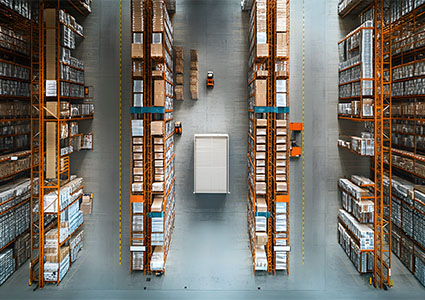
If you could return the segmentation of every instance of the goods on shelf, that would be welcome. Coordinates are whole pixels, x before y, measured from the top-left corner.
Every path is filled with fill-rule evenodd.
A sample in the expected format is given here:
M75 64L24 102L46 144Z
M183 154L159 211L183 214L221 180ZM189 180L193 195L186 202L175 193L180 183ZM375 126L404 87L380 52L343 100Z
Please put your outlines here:
M356 219L343 209L339 209L339 213L338 216L344 224L351 232L358 241L359 239L359 246L360 250L374 250L374 234L372 226L367 225L359 223Z
M29 202L31 183L29 179L20 179L15 182L4 185L0 188L0 248L3 248L28 229L30 224L30 207Z
M79 251L83 248L84 244L84 230L80 229L72 238L71 237L69 242L70 248L70 262L72 263L76 261L78 257Z
M16 269L18 269L22 264L26 262L26 261L30 256L30 246L31 248L30 241L30 233L26 233L22 235L15 241L14 246L14 256L16 260Z
M83 214L86 215L92 214L93 200L93 196L92 198L91 194L84 194L84 196L83 196L80 208Z
M374 139L372 134L368 132L362 132L361 137L351 136L341 136L338 140L338 146L352 151L360 155L365 156L374 156Z
M353 10L355 10L355 12L360 11L366 7L373 3L373 0L339 0L338 3L338 13L340 16L344 16L349 13Z
M78 199L82 197L83 193L83 178L76 178L76 176L71 176L71 181L60 188L60 200L58 204L58 193L57 191L53 191L45 195L44 196L44 209L45 213L58 213L58 206L59 204L59 212L63 210Z
M22 151L4 155L0 155L0 178L5 178L26 170L30 168L30 151L26 150L27 151Z
M15 261L13 258L13 249L8 249L0 252L0 285L1 285L12 275L15 270Z
M28 39L24 38L23 35L20 34L3 26L0 26L0 47L21 54L25 55L29 55L30 53L30 48Z
M342 206L347 212L352 214L360 223L373 223L374 207L374 195L368 190L359 186L355 183L347 179L339 179L339 185L341 189L342 196L341 198ZM371 184L373 185L373 181Z

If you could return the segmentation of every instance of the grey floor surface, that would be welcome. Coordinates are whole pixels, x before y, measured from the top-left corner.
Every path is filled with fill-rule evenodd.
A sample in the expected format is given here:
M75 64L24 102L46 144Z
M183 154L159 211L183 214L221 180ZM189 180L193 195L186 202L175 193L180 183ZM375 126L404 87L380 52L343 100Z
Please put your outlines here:
M183 122L183 136L176 140L176 214L175 229L165 276L147 281L143 273L129 275L129 122L130 66L129 53L130 33L129 0L123 0L124 21L123 54L123 190L122 260L120 265L119 233L119 0L98 0L93 2L93 13L83 23L87 38L80 51L85 62L87 84L95 86L96 119L83 128L95 131L95 150L91 153L77 153L72 161L72 170L85 178L86 190L95 192L94 213L85 220L86 242L81 257L71 269L59 287L51 286L35 292L28 285L28 269L22 266L0 289L0 298L45 299L84 299L93 298L116 299L282 299L425 299L425 290L409 272L395 258L393 265L394 288L389 291L378 291L368 285L368 277L360 276L337 243L336 234L336 216L339 205L336 181L340 176L367 172L367 161L359 164L356 156L338 151L336 144L339 127L351 131L353 124L336 121L338 64L337 41L354 27L342 24L336 14L337 0L305 0L306 13L305 84L306 88L305 209L305 263L302 265L302 161L291 162L291 276L253 275L247 232L246 215L247 168L246 161L247 139L247 50L248 14L240 12L240 0L178 0L174 19L175 45L185 46L185 81L189 83L189 48L199 49L199 101L192 101L186 84L184 102L175 104L175 119ZM193 134L214 132L230 134L230 152L231 194L225 196L193 195ZM302 1L291 1L291 121L302 121ZM210 68L215 72L216 84L214 90L207 91L204 84L206 73Z

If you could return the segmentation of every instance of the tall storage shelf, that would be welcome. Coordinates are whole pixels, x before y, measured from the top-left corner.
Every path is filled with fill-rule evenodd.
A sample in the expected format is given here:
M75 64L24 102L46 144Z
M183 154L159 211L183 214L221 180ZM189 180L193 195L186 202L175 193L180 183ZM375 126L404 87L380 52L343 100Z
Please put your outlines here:
M374 159L370 173L374 178L374 192L371 186L363 188L358 181L351 180L351 185L358 184L347 193L347 179L340 179L340 183L345 181L345 188L341 188L343 208L348 212L353 213L347 209L347 203L353 203L353 197L358 202L371 191L374 196L374 265L369 270L368 259L364 269L358 268L360 272L367 271L373 272L375 286L391 285L391 250L425 286L425 268L424 225L425 221L424 206L425 195L423 186L425 182L423 135L424 114L423 110L425 94L422 90L423 82L423 44L422 37L424 30L423 24L424 1L391 1L390 7L384 7L384 1L376 0L373 6L361 14L362 30L371 23L375 31L374 46L374 81L379 77L380 69L383 73L382 81L375 81L373 109L373 118L363 115L365 103L352 103L343 107L339 104L338 119L349 119L355 121L373 121L374 129L373 135L362 134L361 138L351 137L351 143L340 137L339 146L361 155L367 153ZM351 255L352 249L346 251L350 243L346 228L338 227L339 241L357 268L358 257ZM368 148L366 138L373 138L372 153L360 145ZM348 46L340 46L340 59L345 58L341 51ZM347 79L340 73L340 81ZM344 115L341 109L351 113ZM351 67L345 65L339 69ZM353 190L358 194L353 196Z
M362 24L351 32L338 43L339 57L339 83L338 118L343 122L363 122L365 128L356 136L347 136L344 132L340 133L338 144L339 148L350 151L358 156L369 157L372 163L375 152L374 126L375 122L374 105L375 99L374 86L375 82L374 65L374 23L370 20L362 20ZM341 178L337 181L340 192L341 206L337 218L338 241L341 246L359 273L372 273L374 269L374 251L375 247L374 236L375 184L373 180L359 175L348 174L347 178ZM339 1L338 12L343 17L349 14L357 15L374 1Z
M392 166L392 202L392 251L425 287L425 197L425 171L425 151L423 125L425 124L425 116L423 110L425 103L425 93L423 89L425 76L423 55L425 54L423 36L425 30L424 23L425 1L415 1L407 2L403 7L400 3L393 3L391 9L391 58L392 70L391 74L392 110L392 148L391 161L388 154L385 159L385 168ZM387 186L387 192L391 188Z
M36 26L36 18L32 18L37 10L29 1L22 1L14 6L10 3L0 3L0 229L0 267L2 271L0 275L0 286L30 257L31 191L30 167L31 163L30 138L30 89L32 28Z
M164 0L145 1L139 0L132 0L132 66L133 96L131 112L132 140L132 184L130 200L131 204L131 238L130 245L131 263L130 267L131 271L145 271L159 273L164 273L174 225L175 210L174 135L173 106L174 99L173 66L173 29L170 17Z
M31 246L30 283L36 282L40 288L47 283L59 284L75 260L83 242L83 215L80 209L80 203L83 196L83 179L70 174L70 154L85 149L92 149L93 134L79 133L79 121L93 119L94 104L86 98L83 62L72 55L84 38L83 28L70 13L77 12L67 1L57 1L39 1L38 29L32 32L37 41L32 47L32 51L38 51L39 55L31 57L32 78L31 89L32 120L31 125L31 150L32 156L38 155L39 162L33 160L31 165L32 189L34 195L31 200L32 215Z
M253 2L250 14L249 41L249 66L248 83L249 97L248 101L249 115L248 150L248 228L254 271L276 272L280 270L285 271L289 274L289 254L290 250L289 235L289 80L289 28L290 12L289 1L274 1L258 0Z

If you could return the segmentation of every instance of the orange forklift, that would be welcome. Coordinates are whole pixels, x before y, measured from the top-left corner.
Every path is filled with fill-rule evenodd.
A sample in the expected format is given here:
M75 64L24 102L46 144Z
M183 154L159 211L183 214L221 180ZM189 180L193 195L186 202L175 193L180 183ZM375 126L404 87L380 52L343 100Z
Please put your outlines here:
M206 82L207 88L213 88L214 86L214 76L213 71L208 71L207 76L207 80Z
M182 125L180 121L176 121L175 124L175 133L177 136L181 136L182 134Z

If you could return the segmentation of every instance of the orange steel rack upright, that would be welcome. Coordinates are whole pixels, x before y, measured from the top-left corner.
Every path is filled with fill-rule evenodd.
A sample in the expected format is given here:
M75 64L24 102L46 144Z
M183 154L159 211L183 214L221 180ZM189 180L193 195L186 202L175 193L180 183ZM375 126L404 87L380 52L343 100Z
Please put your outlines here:
M144 160L143 164L144 182L145 219L146 237L145 236L146 244L146 251L145 270L150 271L150 260L152 255L151 234L150 236L151 228L151 223L149 219L149 216L153 200L152 192L153 176L153 138L151 134L151 125L153 118L152 114L148 113L143 115L144 123ZM150 58L151 53L152 31L152 18L153 14L152 9L152 0L144 1L145 9L145 21L144 48L145 52L144 73L144 106L149 107L153 106L152 77L152 62Z
M44 97L44 87L43 83L44 73L44 65L43 61L44 53L44 0L38 1L38 24L32 24L31 29L31 103L31 200L31 251L30 262L29 285L37 281L41 283L39 274L43 274L43 269L44 246L43 242L44 238L44 224L43 201L39 201L44 197L40 182L43 169L39 166L44 166L44 139L42 138L44 135L43 117ZM32 8L35 8L37 2L32 2ZM38 156L38 161L34 160L36 153Z
M392 191L391 187L387 198L384 195L384 174L385 170L384 161L384 156L388 155L389 163L388 175L390 187L392 173L391 166L391 121L392 117L391 112L391 82L392 76L391 41L390 37L391 31L391 25L387 18L390 16L390 6L388 2L383 0L375 0L374 12L375 40L374 46L375 50L375 109L374 113L375 121L375 131L374 135L375 139L375 165L374 169L375 181L374 236L374 261L373 282L375 287L380 288L392 286L391 275L391 207Z

